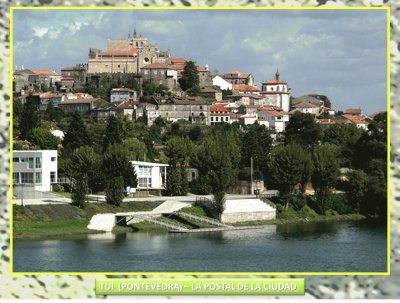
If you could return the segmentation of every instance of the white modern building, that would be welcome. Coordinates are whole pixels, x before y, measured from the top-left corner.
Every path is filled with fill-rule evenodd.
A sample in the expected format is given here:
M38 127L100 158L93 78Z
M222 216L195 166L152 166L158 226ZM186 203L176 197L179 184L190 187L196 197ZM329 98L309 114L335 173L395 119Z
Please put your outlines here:
M51 191L51 184L55 183L57 182L58 166L57 150L19 150L13 152L13 184L18 185L26 184L33 187L34 190L43 191Z
M134 167L135 171L137 175L138 183L137 190L160 190L165 189L166 183L166 170L169 165L167 164L147 162L137 161L130 161Z

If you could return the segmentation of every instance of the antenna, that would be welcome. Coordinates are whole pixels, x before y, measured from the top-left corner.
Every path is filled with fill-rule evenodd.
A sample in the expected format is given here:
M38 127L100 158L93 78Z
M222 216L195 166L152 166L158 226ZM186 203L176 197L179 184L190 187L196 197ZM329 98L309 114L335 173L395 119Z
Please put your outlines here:
M134 25L134 30L133 37L136 38L137 38L136 24L136 21Z

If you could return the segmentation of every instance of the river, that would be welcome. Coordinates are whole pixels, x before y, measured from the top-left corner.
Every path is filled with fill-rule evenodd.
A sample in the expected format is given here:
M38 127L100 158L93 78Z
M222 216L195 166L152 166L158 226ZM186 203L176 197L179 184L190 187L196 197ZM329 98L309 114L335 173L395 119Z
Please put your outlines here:
M185 234L151 233L142 232L121 234L95 234L69 238L41 240L14 240L14 272L21 272L191 272L385 272L387 268L387 237L385 228L371 226L363 222L320 222L266 226L264 229Z

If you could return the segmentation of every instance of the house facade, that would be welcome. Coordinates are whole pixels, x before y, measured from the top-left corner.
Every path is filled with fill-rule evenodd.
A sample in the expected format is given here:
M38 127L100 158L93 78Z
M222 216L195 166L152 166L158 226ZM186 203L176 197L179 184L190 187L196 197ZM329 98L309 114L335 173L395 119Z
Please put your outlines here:
M43 191L51 191L51 186L53 183L57 183L58 173L58 163L57 150L18 150L13 152L13 184L18 185L32 186L34 190Z
M138 161L130 161L134 168L137 176L138 183L137 190L160 190L165 189L166 185L166 177L168 164L157 163Z

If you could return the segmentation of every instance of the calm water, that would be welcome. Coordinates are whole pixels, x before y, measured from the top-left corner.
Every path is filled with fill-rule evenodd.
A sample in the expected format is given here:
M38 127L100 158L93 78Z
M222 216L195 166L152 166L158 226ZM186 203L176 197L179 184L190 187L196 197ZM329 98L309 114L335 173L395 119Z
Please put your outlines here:
M365 272L386 271L387 249L385 228L372 227L360 222L342 222L338 223L316 223L269 226L264 229L192 234L168 234L132 233L115 235L107 234L100 234L68 239L31 241L14 241L14 271L38 271L109 272L149 272L153 271L198 272L235 272L299 272L320 271Z

